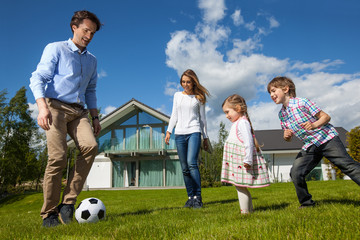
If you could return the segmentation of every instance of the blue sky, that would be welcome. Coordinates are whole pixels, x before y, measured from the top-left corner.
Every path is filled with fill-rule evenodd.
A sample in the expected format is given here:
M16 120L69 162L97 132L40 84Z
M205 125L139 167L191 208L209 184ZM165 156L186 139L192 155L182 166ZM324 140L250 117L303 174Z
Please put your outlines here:
M225 97L234 93L244 96L248 102L250 115L255 129L279 129L277 114L280 107L272 102L266 91L266 85L276 75L287 75L293 79L297 87L297 96L310 98L332 116L331 123L349 130L359 125L360 113L359 109L360 99L359 91L360 81L360 43L360 2L356 0L337 1L333 0L305 0L299 1L277 0L166 0L76 1L16 0L1 2L0 14L2 30L0 64L2 89L8 89L8 98L13 97L17 90L24 86L28 89L27 93L29 104L36 116L35 101L29 88L29 78L39 62L43 49L47 43L65 40L72 37L69 23L74 11L86 9L97 14L104 26L95 36L88 48L98 59L98 105L105 114L134 98L169 115L171 111L173 93L181 89L179 85L179 75L188 68L192 68L198 75L202 84L209 89L212 96L208 103L207 111L209 132L212 138L216 137L219 122L222 121L228 124L221 109L221 105Z

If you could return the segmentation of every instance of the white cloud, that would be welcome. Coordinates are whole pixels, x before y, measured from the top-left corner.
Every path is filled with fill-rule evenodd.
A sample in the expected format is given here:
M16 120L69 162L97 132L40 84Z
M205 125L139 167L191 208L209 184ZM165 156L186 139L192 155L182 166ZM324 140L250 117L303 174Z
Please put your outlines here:
M104 114L105 116L117 109L116 107L112 106L107 106L104 111Z
M204 14L203 20L207 23L215 23L222 19L225 15L225 11L226 9L225 5L224 0L199 0L199 8L203 10Z
M323 72L335 68L345 63L341 60L331 60L327 59L322 61L306 63L289 59L281 59L259 53L262 49L261 37L271 33L272 29L281 26L275 18L262 12L257 16L263 16L269 21L269 26L260 26L256 28L256 22L246 23L241 15L241 11L237 10L230 16L235 25L246 25L250 28L257 29L252 36L246 36L245 40L240 37L236 38L232 37L230 27L219 24L218 21L227 16L220 14L209 14L214 11L215 1L200 1L199 7L205 11L203 21L197 24L194 31L181 30L172 33L166 49L167 66L176 70L179 76L188 68L193 69L197 74L201 82L210 92L212 96L209 100L208 105L211 110L207 112L208 120L209 135L213 137L217 135L220 120L228 122L221 110L222 101L228 96L234 93L242 95L251 105L248 110L255 130L266 129L279 129L280 125L277 114L281 106L275 104L269 99L259 99L259 96L266 94L266 84L276 75L286 75L293 79L296 85L298 96L307 98L316 101L318 105L331 115L333 125L341 126L348 130L359 125L360 113L357 109L360 104L360 94L357 93L360 85L360 74L336 74ZM179 84L166 84L165 95L172 95ZM224 13L226 7L221 5L218 11Z
M235 11L231 16L231 17L233 20L233 22L235 26L239 26L245 23L243 16L241 14L241 10L235 10Z
M102 68L100 72L98 72L98 76L99 80L101 78L107 77L107 72L105 72Z
M29 109L31 112L32 110L31 117L32 118L37 122L37 117L39 112L38 107L36 103L28 103Z
M280 26L280 23L272 16L268 18L268 20L270 24L270 28L276 28Z

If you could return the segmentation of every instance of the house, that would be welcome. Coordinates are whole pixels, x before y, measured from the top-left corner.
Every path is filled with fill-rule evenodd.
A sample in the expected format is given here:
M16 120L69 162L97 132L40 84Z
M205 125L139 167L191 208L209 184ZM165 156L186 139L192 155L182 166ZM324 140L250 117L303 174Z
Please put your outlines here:
M173 133L170 141L170 145L166 145L164 140L167 127L170 117L132 98L131 100L104 117L100 121L102 128L101 132L97 138L99 149L99 154L95 159L83 188L92 189L109 189L155 187L183 187L184 183L180 164L177 153ZM75 146L72 140L68 142L68 147Z
M294 136L291 142L287 142L283 140L283 130L278 130L263 130L255 131L255 135L258 141L261 146L262 152L268 164L269 175L272 182L284 182L291 181L290 174L290 170L295 159L298 153L301 149L303 145L301 141ZM329 180L328 174L331 170L329 164L324 163L323 159L307 177L308 180ZM341 127L336 127L340 138L345 147L347 147L346 135L347 131Z

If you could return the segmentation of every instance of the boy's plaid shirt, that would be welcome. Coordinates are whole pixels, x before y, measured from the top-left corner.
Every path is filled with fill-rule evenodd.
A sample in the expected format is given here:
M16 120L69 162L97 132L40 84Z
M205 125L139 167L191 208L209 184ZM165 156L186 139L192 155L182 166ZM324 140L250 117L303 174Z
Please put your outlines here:
M297 138L298 137L304 144L302 148L304 151L310 146L314 144L317 146L319 146L328 141L334 137L338 135L338 134L334 127L329 123L319 128L312 130L306 130L301 127L300 124L309 121L312 123L319 120L314 116L322 110L316 106L316 104L305 98L290 98L288 108L283 106L279 113L279 118L283 129L291 129Z

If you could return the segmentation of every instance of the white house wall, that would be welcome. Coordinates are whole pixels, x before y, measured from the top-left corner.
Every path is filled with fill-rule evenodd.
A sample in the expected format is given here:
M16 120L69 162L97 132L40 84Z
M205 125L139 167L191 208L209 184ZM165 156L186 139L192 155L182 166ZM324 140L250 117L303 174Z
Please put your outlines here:
M110 158L103 156L105 155L99 154L95 159L88 176L85 184L84 188L92 189L97 188L111 188L112 186L112 163L110 159Z
M268 167L270 180L273 182L287 182L291 181L290 174L290 170L292 166L294 160L296 156L296 154L281 154L277 153L271 155ZM273 160L274 157L274 162Z

